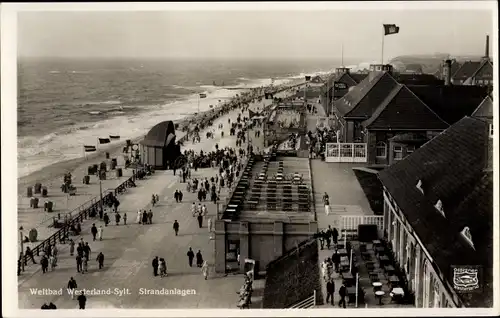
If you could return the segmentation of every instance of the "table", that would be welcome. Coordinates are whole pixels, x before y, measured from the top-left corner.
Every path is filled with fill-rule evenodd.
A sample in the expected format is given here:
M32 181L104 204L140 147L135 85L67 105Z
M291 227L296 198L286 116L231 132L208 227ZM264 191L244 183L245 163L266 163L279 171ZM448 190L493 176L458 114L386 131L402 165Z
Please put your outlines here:
M399 288L393 288L390 293L391 298L394 300L399 301L403 299L404 295L404 291L403 289L398 287Z
M380 291L383 284L380 282L373 282L372 285L374 288L374 290L375 292Z
M395 271L395 268L391 265L387 265L385 266L384 267L385 271L390 275Z
M398 286L400 281L398 277L394 275L390 276L388 280L389 280L390 283L392 287Z
M379 300L379 305L382 305L382 298L385 294L385 292L383 291L377 291L376 290L375 295Z

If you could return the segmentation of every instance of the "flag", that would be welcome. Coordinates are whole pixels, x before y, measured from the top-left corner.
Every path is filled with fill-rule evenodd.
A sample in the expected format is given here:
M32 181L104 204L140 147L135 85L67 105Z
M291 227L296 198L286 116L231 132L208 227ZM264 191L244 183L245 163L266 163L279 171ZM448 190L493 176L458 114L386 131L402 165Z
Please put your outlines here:
M305 76L305 81L310 81L311 77L312 76Z
M258 114L256 113L251 110L249 110L249 117L252 118Z
M205 98L208 96L204 93L200 93L199 96L201 98Z
M399 33L399 26L398 26L395 24L383 24L384 30L384 35L388 35L395 34Z
M99 143L101 144L105 144L110 143L110 139L108 138L97 138L99 139Z
M88 145L84 145L84 148L85 152L93 152L97 150L96 147L97 146Z
M118 135L109 135L109 138L112 139L120 139L120 136Z

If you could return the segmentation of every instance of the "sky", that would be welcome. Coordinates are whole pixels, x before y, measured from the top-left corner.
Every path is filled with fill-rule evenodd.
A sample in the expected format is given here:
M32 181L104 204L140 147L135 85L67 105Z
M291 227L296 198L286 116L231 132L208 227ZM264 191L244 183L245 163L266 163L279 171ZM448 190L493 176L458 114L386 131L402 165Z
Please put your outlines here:
M384 37L384 57L388 58L401 55L418 54L449 53L453 55L484 55L485 34L493 35L493 23L491 10L407 10L344 10L302 11L269 10L197 11L195 6L192 11L70 12L19 12L18 17L18 57L68 57L179 58L288 59L339 58L343 54L352 58L376 59L382 55L382 23L398 24L401 33Z

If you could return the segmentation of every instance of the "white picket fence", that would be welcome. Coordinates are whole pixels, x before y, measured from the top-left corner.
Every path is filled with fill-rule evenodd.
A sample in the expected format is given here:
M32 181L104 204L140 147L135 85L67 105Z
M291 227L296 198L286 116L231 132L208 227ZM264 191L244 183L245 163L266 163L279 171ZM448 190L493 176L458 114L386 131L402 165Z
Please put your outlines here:
M380 233L383 231L383 227L384 217L382 216L377 216L371 215L367 216L363 215L358 215L356 216L341 216L341 225L339 233L339 240L344 239L344 235L347 235L347 237L357 236L358 232L358 226L367 224L370 225L377 225L378 230Z
M313 294L309 297L301 301L300 301L293 305L287 308L292 309L301 309L314 308L316 305L316 289Z

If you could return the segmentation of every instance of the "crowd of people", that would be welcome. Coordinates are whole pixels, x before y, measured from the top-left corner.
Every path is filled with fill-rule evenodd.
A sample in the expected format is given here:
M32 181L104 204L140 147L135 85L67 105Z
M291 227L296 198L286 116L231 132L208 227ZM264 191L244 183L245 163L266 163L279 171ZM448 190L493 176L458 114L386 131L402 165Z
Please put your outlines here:
M207 193L210 192L210 200L216 204L219 199L219 195L222 187L231 187L241 173L247 154L253 150L250 145L246 150L241 147L242 142L245 143L247 124L248 118L242 117L241 112L233 126L239 140L237 149L227 147L221 150L217 145L215 150L207 153L188 151L184 153L188 160L187 164L180 169L180 181L186 183L188 192L197 192L200 203L195 207L195 215L199 220L199 226L202 227L203 218L208 216L206 205L201 203L207 199ZM182 126L182 130L189 131L190 136L194 138L193 142L200 142L200 131L213 124L213 120L237 108L247 111L249 103L260 96L266 89L243 93L231 101L204 114L201 120L199 118L187 120L187 124ZM86 274L89 270L89 262L91 255L91 246L81 237L77 245L69 236L69 256L75 256L76 268L77 273ZM90 216L103 222L105 228L111 223L108 213L114 213L116 225L127 224L127 216L125 212L122 216L118 210L119 202L116 198ZM56 244L51 245L47 244L41 253L40 262L43 274L47 273L49 269L53 271L57 266L58 249ZM195 255L191 248L187 252L189 266L192 266L193 261L196 257L196 264L201 270L204 277L208 280L209 265L203 258L200 249ZM219 173L212 178L203 180L195 178L191 180L191 170L205 167L219 167ZM152 263L154 276L167 277L167 263L166 258L155 257ZM138 210L136 224L152 224L153 214L152 210ZM104 229L102 225L97 226L95 222L90 229L93 241L102 241ZM241 294L246 304L250 302L251 296L251 282L248 278L245 282L244 293ZM75 236L85 235L80 222L74 222L71 227L71 234ZM72 294L72 300L76 295L80 309L85 309L87 299L83 292L79 295ZM146 166L144 171L138 171L136 177L141 179L154 173L154 168ZM104 254L99 250L96 259L96 269L104 269ZM26 262L30 259L37 264L31 250L28 246L24 253ZM182 203L183 191L176 190L174 197L177 203ZM68 288L73 290L77 288L76 280L72 277L68 283ZM156 206L159 201L159 196L153 193L151 203L152 207ZM180 226L176 219L173 226L176 236L178 235ZM45 303L41 309L54 309L57 307L51 302L49 306ZM18 275L20 275L22 258L18 259ZM208 229L212 232L212 220L208 218ZM213 138L213 133L207 133L206 138ZM195 129L189 129L194 123ZM218 129L223 130L222 123ZM256 138L261 134L256 132ZM65 239L60 241L65 244Z
M294 110L280 110L278 114L277 119L276 121L280 128L295 128L299 127L301 114L298 112Z
M326 147L326 143L337 142L337 135L335 131L329 127L324 128L326 129L317 129L315 133L308 131L307 136L307 142L309 145L309 153L311 158L323 157L325 152Z

